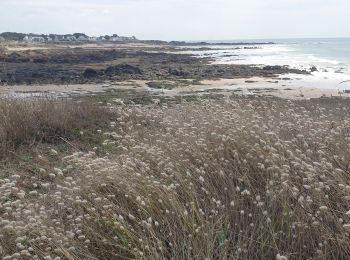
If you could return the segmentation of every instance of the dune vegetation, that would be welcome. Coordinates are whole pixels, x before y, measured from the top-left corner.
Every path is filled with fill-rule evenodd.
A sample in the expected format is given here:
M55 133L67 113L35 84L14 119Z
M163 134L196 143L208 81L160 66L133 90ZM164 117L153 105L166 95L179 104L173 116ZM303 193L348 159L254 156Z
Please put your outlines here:
M297 101L268 98L250 98L233 96L216 100L201 100L168 105L106 105L72 101L31 101L20 103L9 100L0 100L0 130L3 165L0 169L0 258L5 259L287 259L350 259L350 101L343 99L321 99ZM29 154L30 171L7 162L13 154Z
M85 129L94 130L107 124L108 120L111 116L110 112L94 103L80 102L76 102L72 100L60 99L57 100L48 98L41 99L20 99L0 99L0 157L4 157L10 152L15 153L20 148L29 149L40 143L58 143L67 138L74 140L79 139L80 129Z

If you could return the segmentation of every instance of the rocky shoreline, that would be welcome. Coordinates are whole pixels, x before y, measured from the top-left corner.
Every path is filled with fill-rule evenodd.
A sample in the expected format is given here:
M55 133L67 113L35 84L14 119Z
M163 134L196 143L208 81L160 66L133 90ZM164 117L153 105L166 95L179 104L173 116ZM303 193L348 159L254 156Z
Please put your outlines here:
M27 49L9 50L3 49L0 53L0 85L33 84L79 84L96 83L108 81L143 80L158 80L162 79L171 80L185 79L200 80L227 78L272 77L276 75L292 73L299 74L308 74L308 71L293 69L283 66L270 66L260 67L245 65L212 65L210 58L199 58L186 54L180 54L170 45L139 47L124 45L122 49L117 46L102 46L94 48L70 46L62 47L47 44L44 49Z

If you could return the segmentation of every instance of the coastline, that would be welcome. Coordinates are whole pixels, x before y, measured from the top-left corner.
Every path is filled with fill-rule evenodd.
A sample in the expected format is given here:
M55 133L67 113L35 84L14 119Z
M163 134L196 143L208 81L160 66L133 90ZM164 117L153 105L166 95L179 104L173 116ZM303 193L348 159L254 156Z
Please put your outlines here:
M337 85L341 78L341 73L338 81L328 79L320 72L315 72L290 68L283 66L236 64L217 64L212 57L201 57L184 53L182 48L174 49L174 45L144 44L129 43L131 44L86 44L79 46L47 44L43 45L35 45L11 44L7 46L7 53L4 57L7 72L11 71L11 66L17 74L13 74L13 80L0 86L0 96L22 97L31 96L65 96L86 95L111 92L126 91L140 91L149 95L173 96L196 95L212 93L245 95L252 96L269 96L293 99L305 99L325 97L350 97L350 86L343 86ZM315 73L320 73L316 77Z
M350 210L344 207L349 200L350 141L349 136L350 90L348 83L339 86L340 73L338 78L325 78L321 67L297 68L267 63L263 65L213 64L215 56L199 57L179 53L168 46L112 46L56 47L48 44L47 48L7 49L0 57L0 158L2 173L0 180L0 212L4 212L0 226L5 232L0 239L0 258L15 259L22 257L58 260L62 258L127 259L223 259L227 258L288 260L296 258L305 259L317 257L335 259L345 259L349 251Z

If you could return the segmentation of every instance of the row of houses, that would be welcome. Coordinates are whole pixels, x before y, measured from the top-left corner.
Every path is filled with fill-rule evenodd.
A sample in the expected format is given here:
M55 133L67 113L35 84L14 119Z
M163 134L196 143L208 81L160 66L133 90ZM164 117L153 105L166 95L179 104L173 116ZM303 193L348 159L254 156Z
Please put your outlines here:
M40 43L49 42L99 42L108 41L115 42L136 41L136 37L125 37L116 35L112 36L108 36L92 37L81 35L76 36L72 35L57 35L53 37L51 36L38 36L26 35L23 40L25 42L36 42Z

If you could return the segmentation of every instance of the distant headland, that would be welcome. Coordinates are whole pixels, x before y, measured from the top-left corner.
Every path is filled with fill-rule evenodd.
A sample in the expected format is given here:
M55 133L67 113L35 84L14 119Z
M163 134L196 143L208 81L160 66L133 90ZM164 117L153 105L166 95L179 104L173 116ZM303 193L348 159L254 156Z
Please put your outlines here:
M134 36L121 36L117 34L110 35L92 36L87 35L84 33L62 34L42 34L26 33L8 32L0 33L0 42L13 41L27 43L87 43L100 42L123 43L140 43L167 44L175 46L192 46L215 45L258 45L275 44L272 42L233 42L214 42L216 43L202 41L198 42L176 41L149 40L140 40Z

